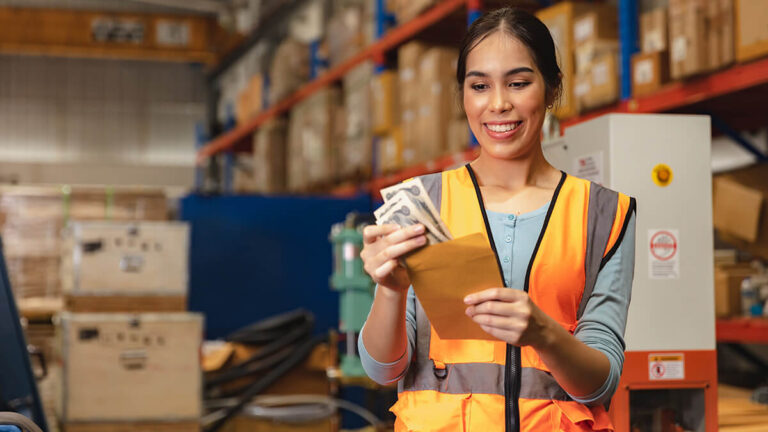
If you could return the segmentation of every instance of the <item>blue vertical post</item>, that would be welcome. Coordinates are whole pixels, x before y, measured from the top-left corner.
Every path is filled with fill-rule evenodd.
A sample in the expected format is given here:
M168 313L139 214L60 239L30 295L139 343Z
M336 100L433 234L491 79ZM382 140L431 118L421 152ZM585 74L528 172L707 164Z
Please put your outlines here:
M619 16L620 60L621 97L623 101L631 97L631 59L632 55L639 51L638 44L638 17L639 13L637 0L619 0L618 10Z
M195 125L195 143L196 151L198 151L204 146L208 139L204 123L198 121ZM204 188L205 180L205 167L203 166L196 165L195 170L195 190L199 191Z
M311 42L309 47L310 51L310 80L314 80L318 77L321 68L327 68L329 64L328 59L321 58L319 54L320 43L320 39L316 39Z

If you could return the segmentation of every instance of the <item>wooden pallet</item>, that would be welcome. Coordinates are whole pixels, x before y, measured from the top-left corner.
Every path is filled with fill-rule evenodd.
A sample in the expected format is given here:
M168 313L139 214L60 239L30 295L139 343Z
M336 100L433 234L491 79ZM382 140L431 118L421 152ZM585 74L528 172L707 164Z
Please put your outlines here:
M69 295L65 297L65 309L71 312L82 313L134 313L157 312L178 312L187 310L187 296L162 296L158 295L138 296L101 296Z

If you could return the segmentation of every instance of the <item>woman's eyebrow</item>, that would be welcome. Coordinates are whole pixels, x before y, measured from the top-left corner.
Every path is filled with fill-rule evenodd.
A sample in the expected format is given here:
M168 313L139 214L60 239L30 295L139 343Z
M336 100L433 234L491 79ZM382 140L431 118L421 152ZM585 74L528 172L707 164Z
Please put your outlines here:
M531 68L527 67L519 67L510 70L505 73L504 76L508 76L526 72L531 73L535 72ZM473 76L482 77L486 77L490 76L487 73L479 71L473 71L466 72L465 78Z

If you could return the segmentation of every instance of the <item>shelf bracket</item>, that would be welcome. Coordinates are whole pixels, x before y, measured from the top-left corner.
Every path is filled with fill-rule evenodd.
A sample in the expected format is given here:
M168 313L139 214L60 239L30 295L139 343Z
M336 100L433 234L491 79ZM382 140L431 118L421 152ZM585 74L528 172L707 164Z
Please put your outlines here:
M711 113L703 113L710 116L713 128L718 130L742 147L742 148L756 157L758 161L763 162L768 161L768 155L764 154L761 150L756 147L745 138L736 130L730 126L721 118Z

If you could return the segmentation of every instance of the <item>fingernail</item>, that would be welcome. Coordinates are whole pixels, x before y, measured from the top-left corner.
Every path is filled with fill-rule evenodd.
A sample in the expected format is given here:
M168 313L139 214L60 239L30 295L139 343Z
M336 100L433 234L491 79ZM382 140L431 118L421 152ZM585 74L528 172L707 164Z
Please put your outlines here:
M414 232L416 233L420 233L424 232L425 227L422 225L416 225L414 228Z
M424 236L422 236L418 238L418 243L421 244L425 244L427 241L426 237Z
M468 304L471 303L472 298L470 297L472 296L468 296L464 298L464 302Z

